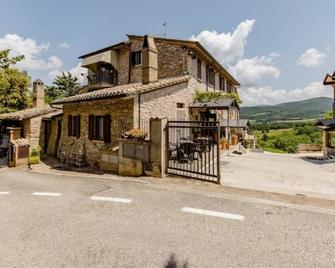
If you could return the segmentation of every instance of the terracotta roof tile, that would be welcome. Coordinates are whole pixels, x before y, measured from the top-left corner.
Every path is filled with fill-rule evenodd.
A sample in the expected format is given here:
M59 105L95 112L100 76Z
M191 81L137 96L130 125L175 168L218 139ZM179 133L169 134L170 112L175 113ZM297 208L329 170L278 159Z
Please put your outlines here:
M99 99L118 97L126 96L138 93L142 93L175 85L186 82L190 79L188 75L184 76L169 78L159 80L159 81L147 84L138 83L134 83L96 90L91 92L80 94L65 98L60 99L53 102L53 104L61 104L78 102L83 101L87 101Z
M21 110L14 112L2 114L0 114L0 119L7 120L20 120L30 118L47 114L53 112L57 111L59 109L48 106L47 106L40 108L35 108L37 107Z

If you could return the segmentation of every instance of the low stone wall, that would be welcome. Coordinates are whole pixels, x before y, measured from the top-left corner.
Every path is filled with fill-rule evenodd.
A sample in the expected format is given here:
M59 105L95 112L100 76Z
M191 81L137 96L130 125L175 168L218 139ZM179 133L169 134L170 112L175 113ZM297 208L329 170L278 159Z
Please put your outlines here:
M318 144L299 144L298 147L297 153L298 151L298 153L305 152L315 152L322 151L322 145Z

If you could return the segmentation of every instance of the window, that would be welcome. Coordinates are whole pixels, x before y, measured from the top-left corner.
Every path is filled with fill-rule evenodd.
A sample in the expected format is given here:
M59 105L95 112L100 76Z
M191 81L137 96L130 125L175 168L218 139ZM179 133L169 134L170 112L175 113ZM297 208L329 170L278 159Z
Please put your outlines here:
M111 120L110 115L101 116L89 115L89 123L88 134L89 140L100 140L105 142L106 143L110 143L111 141Z
M142 64L142 52L140 51L134 51L136 52L132 52L131 55L131 64L134 65L138 65Z
M208 71L208 83L212 85L215 85L215 74L213 69L209 68Z
M197 62L197 75L198 79L201 79L202 77L202 70L201 61L198 57Z
M225 79L224 78L220 76L219 81L219 88L221 91L225 91Z
M227 81L227 89L228 93L232 93L232 90L231 85L229 81Z
M185 108L185 103L177 103L177 108Z
M70 115L68 117L68 136L70 136L78 138L80 137L80 115L74 115L76 116Z

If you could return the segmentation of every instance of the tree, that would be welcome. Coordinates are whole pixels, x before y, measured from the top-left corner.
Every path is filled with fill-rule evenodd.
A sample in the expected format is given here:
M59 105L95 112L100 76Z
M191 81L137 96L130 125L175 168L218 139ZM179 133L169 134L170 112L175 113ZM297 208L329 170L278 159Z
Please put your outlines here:
M330 120L334 118L333 116L335 115L331 112L326 113L324 115L324 119Z
M9 56L10 49L0 51L0 113L5 113L27 108L27 107L31 106L31 96L28 89L30 84L30 79L28 75L24 72L20 71L16 68L12 68L11 66L24 59L24 55L12 57Z
M67 72L67 74L63 72L62 75L56 77L55 81L52 83L62 92L63 92L65 97L71 96L75 95L76 91L80 88L80 85L78 81L78 78L74 76L69 72Z
M59 88L53 85L51 86L46 86L45 89L45 99L46 103L50 104L51 103L55 100L60 98L64 97L64 93L58 89Z

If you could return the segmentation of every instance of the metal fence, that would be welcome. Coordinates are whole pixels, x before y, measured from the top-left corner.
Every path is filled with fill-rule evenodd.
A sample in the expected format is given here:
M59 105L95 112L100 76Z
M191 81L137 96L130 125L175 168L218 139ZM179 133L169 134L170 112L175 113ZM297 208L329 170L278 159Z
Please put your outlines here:
M219 122L179 121L168 121L166 128L166 139L167 153L166 157L167 161L166 165L168 174L173 174L213 182L220 183L220 150L219 145L220 131Z

